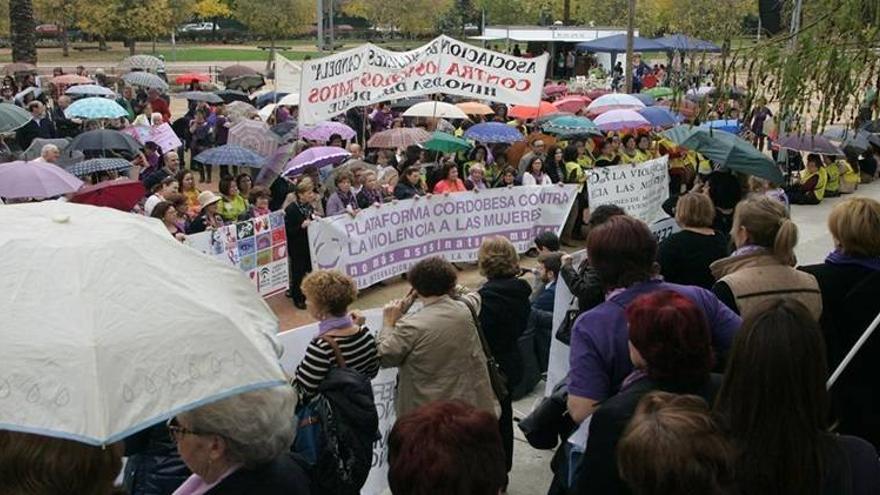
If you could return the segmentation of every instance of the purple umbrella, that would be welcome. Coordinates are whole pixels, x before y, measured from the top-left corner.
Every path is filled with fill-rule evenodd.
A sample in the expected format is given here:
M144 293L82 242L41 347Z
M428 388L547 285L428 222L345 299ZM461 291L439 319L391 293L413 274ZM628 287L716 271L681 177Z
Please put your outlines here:
M650 128L651 124L645 117L633 110L621 110L612 110L604 113L595 118L593 121L603 132L631 130L642 128Z
M347 159L351 154L343 148L324 146L322 147L313 147L305 150L288 162L283 173L285 177L295 176L301 173L305 167L313 166L319 168L340 163Z
M305 139L323 142L328 142L333 134L338 135L344 140L349 140L355 137L356 133L352 128L345 124L333 121L326 121L318 124L312 127L303 128L300 132L300 137Z
M61 195L77 191L84 184L81 180L56 165L38 159L33 161L17 161L0 164L0 197L9 199L20 198L47 198Z
M266 163L261 169L254 181L254 185L269 187L275 179L281 174L285 166L293 157L296 149L294 144L290 143L278 147L272 155L268 159Z
M781 148L804 152L826 155L836 155L843 156L843 152L825 137L820 135L798 134L781 135L776 143Z

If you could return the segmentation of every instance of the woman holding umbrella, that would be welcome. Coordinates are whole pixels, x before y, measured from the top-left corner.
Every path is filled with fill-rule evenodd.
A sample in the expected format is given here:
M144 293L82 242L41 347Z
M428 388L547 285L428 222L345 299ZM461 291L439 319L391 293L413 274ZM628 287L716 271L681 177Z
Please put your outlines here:
M309 225L316 217L312 204L315 199L314 184L310 178L304 177L295 187L295 198L285 209L285 222L290 270L290 277L289 294L297 308L302 310L306 310L305 296L300 287L302 280L311 270L311 261L307 230Z

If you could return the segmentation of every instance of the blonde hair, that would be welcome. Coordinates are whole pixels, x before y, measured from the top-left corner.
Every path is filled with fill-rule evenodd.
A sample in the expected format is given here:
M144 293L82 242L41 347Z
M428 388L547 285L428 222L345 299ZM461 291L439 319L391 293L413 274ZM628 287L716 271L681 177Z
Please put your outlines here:
M310 177L303 177L297 184L295 188L296 195L303 194L310 191L314 191L314 184Z
M676 205L675 214L675 218L678 224L682 227L703 228L712 227L715 216L715 208L711 199L706 195L698 193L687 193L679 197Z
M781 262L792 266L796 264L796 258L794 251L798 238L797 226L791 220L785 207L782 203L766 196L761 195L747 198L738 204L735 211L733 224L734 228L743 227L747 231L750 244L770 249Z
M301 290L308 300L315 304L321 309L336 317L345 316L348 306L356 300L357 294L356 285L352 279L338 271L319 270L306 275L301 284Z
M479 249L478 256L478 262L480 273L490 279L516 276L519 272L519 259L515 249L511 242L506 238L499 236L484 239Z
M880 256L880 202L873 199L862 197L856 197L847 200L835 206L828 217L828 229L844 253L854 256L866 256L873 257Z

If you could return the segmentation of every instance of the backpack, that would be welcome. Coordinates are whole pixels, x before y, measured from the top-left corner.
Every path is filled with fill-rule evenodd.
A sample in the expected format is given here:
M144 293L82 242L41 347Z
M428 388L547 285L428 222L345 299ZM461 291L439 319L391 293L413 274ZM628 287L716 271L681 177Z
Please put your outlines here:
M379 439L378 419L371 382L367 377L352 368L348 368L336 341L330 336L321 336L333 349L337 365L330 370L319 386L317 395L297 411L298 428L293 447L293 451L304 459L310 467L312 478L320 493L347 494L358 494L366 481L372 466L374 441Z

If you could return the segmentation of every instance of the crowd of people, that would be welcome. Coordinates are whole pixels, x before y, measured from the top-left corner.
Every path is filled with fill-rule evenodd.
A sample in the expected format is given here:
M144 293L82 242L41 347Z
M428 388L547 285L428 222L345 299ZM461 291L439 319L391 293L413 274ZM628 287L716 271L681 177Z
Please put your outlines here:
M132 156L129 177L141 181L147 193L131 211L158 219L177 240L250 218L284 210L293 304L318 322L319 331L286 385L238 394L179 414L106 449L0 429L0 493L109 494L125 454L124 491L131 494L357 493L371 467L375 409L369 382L383 368L397 368L396 422L387 440L390 492L396 495L450 494L496 495L507 491L515 451L513 400L529 393L548 369L553 338L569 346L569 374L519 427L536 448L555 449L551 494L873 494L880 488L880 407L874 385L878 338L868 341L829 390L825 383L880 310L875 294L880 286L880 202L853 196L834 206L827 223L835 248L821 264L798 266L794 252L799 232L790 215L791 204L816 204L825 197L854 191L844 184L873 179L880 148L841 159L810 154L795 184L776 184L731 172L647 129L563 138L543 133L535 120L508 118L506 105L493 105L493 114L455 122L405 118L389 103L353 109L339 119L356 132L347 144L338 133L323 143L280 132L297 154L319 144L348 148L349 159L327 168L306 167L296 178L221 166L215 187L212 166L193 157L228 140L229 122L223 105L189 101L186 114L172 121L168 95L125 86L117 100L130 115L98 123L64 117L70 98L31 91L15 102L30 111L33 119L17 132L9 153L26 150L36 138L72 137L89 129L172 123L183 147L166 150L150 142ZM500 236L483 240L476 265L485 280L477 289L459 285L459 268L439 256L420 260L406 272L407 295L384 306L381 328L367 328L363 316L352 308L359 294L353 279L341 273L312 269L307 229L319 217L356 214L387 202L485 189L563 183L582 186L561 236L546 232L535 239L537 269L526 270L512 242ZM589 168L641 163L663 155L669 156L670 198L663 207L682 229L658 243L647 224L615 205L591 206L585 184ZM397 149L367 148L369 136L395 127L419 126L432 131L446 124L459 136L479 121L498 121L522 131L526 147L477 142L467 151L440 154L416 145ZM332 437L339 478L318 476L295 440L310 424L298 415L321 400L365 411L364 422L325 412L321 419L343 425ZM575 296L562 328L553 328L556 286L562 280ZM764 121L773 114L762 105L744 125L761 148L765 144ZM272 127L296 121L296 106L278 105L266 119ZM586 257L578 266L560 247L571 241L585 241ZM2 95L21 93L17 85L39 86L30 75L4 82ZM569 439L578 428L588 432L581 456L572 455ZM45 147L41 159L52 164L61 159L58 148ZM659 66L640 77L663 81L665 68ZM86 177L91 184L118 178L109 173ZM570 54L560 54L560 68L568 70ZM330 482L347 484L345 491L326 488ZM369 460L356 447L370 447ZM362 443L344 452L357 436Z

